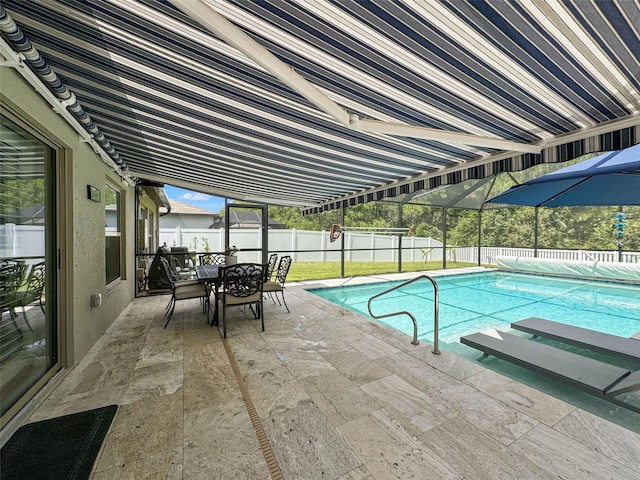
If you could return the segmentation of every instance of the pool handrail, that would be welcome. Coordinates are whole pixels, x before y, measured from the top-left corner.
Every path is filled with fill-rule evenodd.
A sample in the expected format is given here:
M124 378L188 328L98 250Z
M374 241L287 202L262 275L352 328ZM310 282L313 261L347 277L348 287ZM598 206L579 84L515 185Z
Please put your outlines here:
M399 285L393 287L371 297L368 302L367 307L372 318L376 319L380 319L403 314L408 316L412 319L414 330L412 344L416 345L420 344L417 338L417 322L415 318L410 312L402 311L380 315L375 315L371 310L371 305L372 301L386 294L399 289L422 279L427 279L433 284L434 290L434 339L432 353L437 355L441 354L438 347L439 311L439 290L436 282L430 275L423 274Z

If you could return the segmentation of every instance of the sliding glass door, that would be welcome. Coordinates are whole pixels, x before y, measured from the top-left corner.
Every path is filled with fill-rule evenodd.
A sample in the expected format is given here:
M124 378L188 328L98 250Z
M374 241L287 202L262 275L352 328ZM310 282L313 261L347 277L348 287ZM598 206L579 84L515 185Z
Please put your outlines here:
M34 394L45 377L59 367L58 356L56 289L57 267L56 263L55 178L55 150L9 119L0 115L0 373L0 393L1 425L5 424L20 406Z

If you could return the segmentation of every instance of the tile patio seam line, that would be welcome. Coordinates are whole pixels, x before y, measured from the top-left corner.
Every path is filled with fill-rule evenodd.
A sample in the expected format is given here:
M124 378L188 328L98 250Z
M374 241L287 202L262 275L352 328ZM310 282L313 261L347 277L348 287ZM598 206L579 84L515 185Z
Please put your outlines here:
M227 340L223 338L222 341L224 347L230 364L242 396L245 406L253 427L270 474L273 480L284 480L283 475L258 415L256 409L236 361L232 350Z
M187 374L186 370L185 353L185 330L183 325L182 338L182 368L183 372L182 385L182 447L180 450L180 456L182 464L181 467L181 480L185 479L184 478L185 452L185 447L186 442L187 438L186 433L186 411L185 407L186 403L186 382ZM145 341L146 344L146 338Z

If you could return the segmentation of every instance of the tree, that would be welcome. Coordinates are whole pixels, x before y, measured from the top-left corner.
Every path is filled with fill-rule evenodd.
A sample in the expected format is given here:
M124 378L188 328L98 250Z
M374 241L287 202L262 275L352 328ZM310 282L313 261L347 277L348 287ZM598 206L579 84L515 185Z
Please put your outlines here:
M484 211L482 219L482 246L532 247L534 243L534 214L532 208L511 208L507 209L495 209ZM478 242L472 238L469 239L470 231L464 241L463 245L473 245ZM474 212L466 212L469 215Z
M21 209L32 206L44 204L45 189L44 178L36 178L38 179L16 180L2 180L0 184L0 214L12 214Z
M329 230L333 223L340 223L339 219L340 215L338 210L324 212L313 215L303 216L301 210L295 207L273 206L269 206L269 217L286 225L286 228L293 229L318 231Z
M610 250L616 249L613 226L613 216L618 207L566 207L550 208L540 207L538 211L538 248ZM485 209L482 214L482 246L493 246L533 248L535 239L535 209L531 207ZM347 208L345 224L352 227L397 228L398 205L390 202L371 202ZM333 223L341 223L339 209L303 217L299 208L270 206L269 211L270 216L292 228L304 230L328 231ZM442 240L442 219L443 211L441 207L413 205L404 205L402 212L403 227L414 225L413 235ZM478 241L478 210L447 209L447 244L459 246L476 246ZM624 250L640 250L640 207L624 207L628 214L624 239Z

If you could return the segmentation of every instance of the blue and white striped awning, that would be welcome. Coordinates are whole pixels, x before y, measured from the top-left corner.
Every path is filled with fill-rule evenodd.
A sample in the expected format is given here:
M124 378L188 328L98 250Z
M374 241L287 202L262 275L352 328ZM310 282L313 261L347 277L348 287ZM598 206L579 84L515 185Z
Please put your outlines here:
M635 141L640 109L640 7L637 1L526 1L340 0L173 0L169 2L150 0L3 0L2 6L107 139L131 177L163 182L234 198L304 206L307 213L373 200L548 162L562 161L590 151L623 147ZM291 82L274 74L272 67L291 71ZM305 87L320 99L304 94Z

